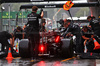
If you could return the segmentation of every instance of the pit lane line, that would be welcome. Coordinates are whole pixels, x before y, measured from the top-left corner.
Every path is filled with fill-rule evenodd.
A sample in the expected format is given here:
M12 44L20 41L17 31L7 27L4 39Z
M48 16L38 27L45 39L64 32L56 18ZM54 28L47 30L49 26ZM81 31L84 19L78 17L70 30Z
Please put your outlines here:
M17 58L12 58L15 59L20 59L22 57L15 57ZM30 60L30 62L34 62L36 60Z
M15 59L20 59L22 57L15 57L17 58L12 58Z
M60 61L63 62L76 58L77 57L71 57L73 58L69 58L62 60ZM13 58L16 59L20 59L22 57L15 57L17 58ZM34 60L29 61L32 62L34 62Z
M61 62L65 62L75 58L77 57L71 57L73 58L69 58L62 60L61 61ZM100 66L100 62L99 64L100 60L100 59L96 59L96 66ZM15 57L17 58L13 58L16 59L20 59L22 57ZM35 60L30 60L30 62L35 62Z
M73 57L71 58L65 59L60 62L64 62L75 58L77 57Z

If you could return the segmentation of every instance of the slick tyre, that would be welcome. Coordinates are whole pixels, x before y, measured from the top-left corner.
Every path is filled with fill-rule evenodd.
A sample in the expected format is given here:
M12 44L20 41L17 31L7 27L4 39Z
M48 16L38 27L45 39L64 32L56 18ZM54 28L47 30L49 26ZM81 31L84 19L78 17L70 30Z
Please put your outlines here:
M20 57L25 58L30 57L29 48L29 44L27 43L29 43L28 39L22 39L19 44L19 51Z
M63 58L68 58L72 57L74 53L73 52L73 41L70 39L62 39L62 43L61 56Z

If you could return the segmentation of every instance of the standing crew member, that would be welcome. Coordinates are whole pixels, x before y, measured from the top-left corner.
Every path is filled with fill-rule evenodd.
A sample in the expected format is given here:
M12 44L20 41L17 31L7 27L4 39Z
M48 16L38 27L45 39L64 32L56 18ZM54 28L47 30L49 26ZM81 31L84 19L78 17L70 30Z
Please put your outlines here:
M28 23L24 26L26 26L26 30L25 28L26 33L28 36L29 44L29 48L31 56L32 59L36 59L38 55L38 51L39 39L39 18L42 18L43 16L43 9L41 9L41 13L40 14L36 14L36 13L38 9L38 7L37 6L33 6L32 8L32 12L30 14L29 13L27 17L28 19Z

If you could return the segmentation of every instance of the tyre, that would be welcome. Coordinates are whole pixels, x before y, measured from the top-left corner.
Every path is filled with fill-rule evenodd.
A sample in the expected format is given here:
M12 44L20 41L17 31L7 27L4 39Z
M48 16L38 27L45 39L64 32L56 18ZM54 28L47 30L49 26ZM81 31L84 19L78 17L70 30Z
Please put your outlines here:
M61 53L61 57L65 58L69 58L73 56L74 52L73 54L73 40L69 39L63 39L61 40L62 42Z
M25 58L30 57L29 48L29 44L27 43L29 43L28 39L22 39L19 44L19 53L22 58Z

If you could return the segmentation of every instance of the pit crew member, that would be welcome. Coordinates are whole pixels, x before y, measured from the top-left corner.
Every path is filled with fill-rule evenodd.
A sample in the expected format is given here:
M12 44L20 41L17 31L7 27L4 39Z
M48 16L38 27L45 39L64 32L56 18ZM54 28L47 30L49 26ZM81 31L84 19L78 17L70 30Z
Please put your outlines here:
M69 32L74 35L76 36L76 44L75 51L77 54L82 53L84 52L82 48L80 47L82 47L81 42L81 30L79 26L74 24L72 24L74 23L70 21L72 20L67 20L68 27L63 36L65 38L67 33Z
M8 41L9 38L12 42L12 35L6 31L2 31L1 33L0 31L0 40L1 46L2 44L1 51L2 51L6 53L8 53L9 47L11 48L11 52L13 52L14 51L12 45L11 47L11 43L10 45ZM6 50L5 52L5 48L6 46Z
M32 9L32 11L29 15L28 13L27 19L28 17L28 21L26 25L25 24L26 28L25 31L28 37L29 43L30 50L29 48L30 51L31 59L37 59L38 55L38 51L39 39L39 18L43 18L43 10L42 8L40 14L36 14L36 13L38 9L38 7L37 6L33 6Z
M92 52L93 50L94 45L93 42L93 33L91 33L91 29L90 31L87 26L83 26L81 34L82 34L82 42L84 45L85 46L86 44L87 50L86 52ZM82 48L83 48L83 47L82 46Z

